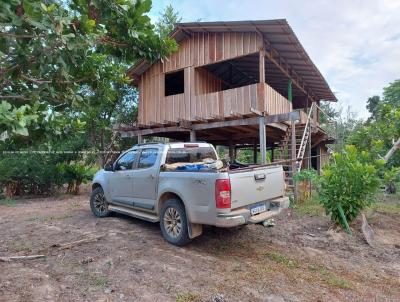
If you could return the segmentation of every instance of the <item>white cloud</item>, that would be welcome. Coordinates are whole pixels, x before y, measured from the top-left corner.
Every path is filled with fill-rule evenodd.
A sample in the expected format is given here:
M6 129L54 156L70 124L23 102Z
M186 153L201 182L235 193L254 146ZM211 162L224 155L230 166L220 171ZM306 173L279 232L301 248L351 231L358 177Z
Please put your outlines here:
M307 0L303 1L289 0L274 1L236 0L225 1L207 0L198 1L190 0L162 1L154 1L154 12L159 12L161 8L171 3L183 18L184 22L200 20L204 21L234 20L278 19L283 18L287 19L300 41L331 87L336 92L341 104L347 108L348 104L364 118L367 114L365 106L368 97L377 94L381 94L382 88L396 79L400 79L400 0L339 0L333 1L323 0L317 1Z

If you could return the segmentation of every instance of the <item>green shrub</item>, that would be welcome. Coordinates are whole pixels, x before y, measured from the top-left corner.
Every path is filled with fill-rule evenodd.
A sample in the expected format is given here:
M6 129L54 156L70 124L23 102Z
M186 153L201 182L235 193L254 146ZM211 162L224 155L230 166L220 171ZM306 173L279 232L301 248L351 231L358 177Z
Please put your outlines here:
M68 193L78 194L81 184L91 180L96 170L95 168L79 163L62 163L56 166L59 172L60 178L62 183L68 183L67 192Z
M4 187L4 194L8 199L15 195L34 194L50 194L56 186L60 185L59 180L58 172L54 164L52 164L47 155L41 154L23 154L12 154L4 156L0 159L0 184L3 189Z
M341 208L343 211L344 215L348 222L353 221L363 209L369 205L373 201L373 197L380 185L380 180L377 172L377 168L383 165L383 161L375 161L371 163L370 155L366 152L360 152L353 146L346 146L343 152L339 153L334 153L332 161L323 168L318 187L319 198L325 209L327 214L331 216L332 221L339 225L345 226L346 223L341 216Z

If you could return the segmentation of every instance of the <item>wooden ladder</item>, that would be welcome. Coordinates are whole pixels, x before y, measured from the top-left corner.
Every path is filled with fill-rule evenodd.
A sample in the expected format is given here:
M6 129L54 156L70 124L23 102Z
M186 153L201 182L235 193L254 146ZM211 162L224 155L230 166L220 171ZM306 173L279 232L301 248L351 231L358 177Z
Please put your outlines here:
M298 173L301 169L305 153L309 139L311 139L311 117L314 110L315 105L314 101L310 108L306 123L304 129L300 145L298 151L296 161L296 167Z
M274 162L287 161L281 165L283 165L285 171L287 188L293 190L294 187L293 176L291 157L292 146L291 141L291 130L292 129L288 128L285 134L283 139L275 150ZM301 169L306 150L308 143L311 138L311 117L314 107L313 107L315 103L313 103L308 114L306 124L296 124L296 140L296 151L296 172L299 172Z

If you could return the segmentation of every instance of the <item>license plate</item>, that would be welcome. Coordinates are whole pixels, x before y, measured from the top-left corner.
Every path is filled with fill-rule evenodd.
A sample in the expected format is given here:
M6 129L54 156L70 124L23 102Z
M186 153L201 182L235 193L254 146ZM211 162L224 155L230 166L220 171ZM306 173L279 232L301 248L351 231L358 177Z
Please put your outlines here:
M251 208L250 211L251 215L255 215L266 211L266 206L264 203L263 205L259 205Z

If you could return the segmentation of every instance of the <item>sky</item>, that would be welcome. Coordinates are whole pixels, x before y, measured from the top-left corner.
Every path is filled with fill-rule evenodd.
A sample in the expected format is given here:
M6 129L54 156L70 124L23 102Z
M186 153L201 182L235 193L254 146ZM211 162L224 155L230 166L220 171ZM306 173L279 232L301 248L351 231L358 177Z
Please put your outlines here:
M273 19L287 19L292 28L310 57L327 81L340 102L334 106L347 109L349 105L359 118L366 118L368 113L365 107L368 97L382 94L382 88L400 77L400 0L274 0L232 0L228 1L208 0L177 0L173 1L159 0L153 0L153 7L150 15L153 20L157 19L160 13L168 4L172 5L182 18L182 22L205 21L262 20Z

